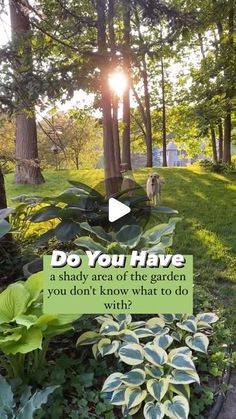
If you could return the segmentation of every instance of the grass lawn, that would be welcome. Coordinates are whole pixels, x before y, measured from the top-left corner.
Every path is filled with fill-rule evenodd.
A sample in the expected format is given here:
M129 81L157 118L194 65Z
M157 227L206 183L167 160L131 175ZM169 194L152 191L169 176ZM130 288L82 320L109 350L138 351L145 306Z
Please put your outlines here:
M236 280L236 175L222 175L202 172L199 168L157 168L159 172L166 182L163 188L162 204L178 210L182 220L178 225L176 231L173 250L175 253L194 254L194 269L196 281L211 291L220 291L220 297L225 304L236 302L236 292L232 282ZM103 170L82 170L76 171L44 172L46 184L39 186L12 185L12 175L6 175L6 184L9 206L11 206L11 198L20 194L57 195L68 187L67 179L78 179L93 186L102 181L103 177ZM147 174L151 169L144 169L134 172L137 183L145 184Z

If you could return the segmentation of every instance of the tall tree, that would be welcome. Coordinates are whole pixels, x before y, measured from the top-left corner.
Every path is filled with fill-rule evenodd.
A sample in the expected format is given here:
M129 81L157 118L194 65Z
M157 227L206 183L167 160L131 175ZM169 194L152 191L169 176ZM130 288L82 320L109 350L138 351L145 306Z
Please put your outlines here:
M163 167L167 167L167 138L166 119L166 103L165 84L165 77L164 60L162 54L161 57L161 81L162 101L162 150L163 154L162 163Z
M31 38L31 32L29 16L27 5L24 0L10 0L10 13L13 47L15 56L14 65L15 103L16 101L16 136L15 140L16 162L15 183L41 184L45 181L41 173L38 157L37 136L37 132L34 105L30 102L28 92L29 86L28 82L32 76L33 66L32 61Z

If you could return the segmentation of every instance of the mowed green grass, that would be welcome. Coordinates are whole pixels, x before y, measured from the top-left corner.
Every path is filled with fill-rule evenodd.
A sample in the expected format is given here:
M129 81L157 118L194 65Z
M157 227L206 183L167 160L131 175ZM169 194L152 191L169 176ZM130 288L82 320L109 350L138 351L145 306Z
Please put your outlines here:
M178 223L174 240L173 253L194 254L194 268L195 276L209 286L218 281L223 284L225 280L236 281L236 175L222 175L210 173L206 173L195 167L187 168L155 168L165 181L163 186L162 205L166 205L178 210L182 221ZM46 183L39 186L17 185L12 183L12 174L6 176L6 186L9 206L12 205L11 198L21 194L34 194L48 196L54 196L60 193L69 186L67 179L76 179L95 187L103 180L103 170L81 170L77 171L70 170L54 172L44 171ZM151 172L150 168L134 171L135 178L138 183L145 185L147 174Z

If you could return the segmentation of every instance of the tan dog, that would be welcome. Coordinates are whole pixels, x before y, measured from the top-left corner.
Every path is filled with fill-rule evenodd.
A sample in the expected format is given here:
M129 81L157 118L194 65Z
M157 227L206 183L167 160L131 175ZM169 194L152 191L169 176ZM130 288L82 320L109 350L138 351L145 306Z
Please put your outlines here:
M161 192L161 184L163 183L160 178L159 174L155 173L151 173L153 174L149 174L146 185L146 191L148 198L152 201L155 206L158 204L160 204Z

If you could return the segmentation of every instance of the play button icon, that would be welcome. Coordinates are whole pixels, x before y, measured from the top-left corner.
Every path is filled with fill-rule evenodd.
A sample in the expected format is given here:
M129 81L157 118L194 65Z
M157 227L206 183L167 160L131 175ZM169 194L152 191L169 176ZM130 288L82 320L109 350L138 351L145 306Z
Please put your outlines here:
M108 204L108 217L110 222L114 222L128 214L131 210L129 206L126 205L114 198L110 198Z

